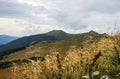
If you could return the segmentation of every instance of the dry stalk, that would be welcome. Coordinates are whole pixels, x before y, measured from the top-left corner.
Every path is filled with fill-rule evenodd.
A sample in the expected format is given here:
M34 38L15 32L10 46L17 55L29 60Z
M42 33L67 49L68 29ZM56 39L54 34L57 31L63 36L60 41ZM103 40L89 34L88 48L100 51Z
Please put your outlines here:
M95 64L100 57L101 56L102 56L101 52L100 52L96 55L95 56L92 60L92 62L89 66L89 79L92 79L92 76L93 68Z
M56 55L57 59L57 64L59 72L58 73L58 77L59 75L58 79L62 79L62 65L60 61L60 57L59 54Z

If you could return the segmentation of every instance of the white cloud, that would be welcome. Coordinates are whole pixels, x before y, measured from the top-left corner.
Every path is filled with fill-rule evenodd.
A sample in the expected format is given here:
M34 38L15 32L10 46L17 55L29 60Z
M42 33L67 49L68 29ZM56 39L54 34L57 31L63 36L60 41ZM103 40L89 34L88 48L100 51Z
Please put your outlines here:
M85 32L91 30L95 30L95 31L103 33L104 32L111 32L115 26L114 23L116 17L115 16L120 16L120 11L119 9L120 5L119 0L73 0L31 0L1 0L0 3L0 23L1 33L11 34L16 35L28 35L33 34L42 33L55 29L60 29L68 32L75 33ZM120 27L120 21L119 17L118 17L117 22L117 26ZM11 30L7 28L10 27L11 29L17 29L15 30ZM20 28L18 29L15 28Z
M18 26L15 21L17 20L13 19L9 19L5 18L0 18L0 34L6 34L13 35L18 36L16 35L21 35L21 30L22 30L21 26Z

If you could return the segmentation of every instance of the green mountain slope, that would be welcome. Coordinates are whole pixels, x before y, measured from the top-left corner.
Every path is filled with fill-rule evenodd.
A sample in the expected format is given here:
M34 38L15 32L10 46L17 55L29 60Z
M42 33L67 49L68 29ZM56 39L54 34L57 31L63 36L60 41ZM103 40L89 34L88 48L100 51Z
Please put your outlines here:
M51 36L50 36L43 34L38 34L40 35L35 35L31 36L23 37L13 41L7 44L3 45L0 46L0 55L1 57L11 53L17 51L24 49L29 46L37 43L40 42L48 40L57 40L57 39Z
M85 38L89 36L96 37L96 38L104 35L105 34L100 34L94 31L91 31L86 33L74 34L67 33L61 30L55 30L51 31L45 34L51 36L52 36L58 39L64 40L65 39L71 39L82 38L80 39Z
M88 32L89 33L75 34L70 34L65 32L61 30L55 30L48 32L49 33L35 35L24 37L21 38L11 42L5 45L0 46L0 57L2 58L7 55L20 50L25 49L25 48L38 43L44 41L50 41L63 40L67 40L70 39L68 40L72 39L74 42L74 39L82 39L91 38L91 37L95 39L99 39L100 37L104 36L104 34L100 34L96 32L92 31Z

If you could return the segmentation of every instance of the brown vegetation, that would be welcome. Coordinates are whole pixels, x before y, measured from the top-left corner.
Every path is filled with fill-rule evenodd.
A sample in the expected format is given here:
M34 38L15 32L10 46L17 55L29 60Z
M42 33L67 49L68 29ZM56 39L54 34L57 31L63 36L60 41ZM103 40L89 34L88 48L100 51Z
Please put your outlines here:
M13 63L13 66L9 68L4 69L0 69L0 79L82 79L82 76L88 74L89 74L90 78L96 79L100 79L103 75L109 75L110 79L119 79L120 76L116 77L114 76L120 72L120 64L118 59L119 59L120 50L119 46L120 44L119 39L118 37L113 40L113 37L106 37L108 38L103 38L96 42L88 43L85 42L83 46L82 44L82 47L75 47L75 46L71 48L71 45L68 52L67 50L65 56L63 53L59 52L57 52L57 49L50 51L49 54L45 55L45 60L42 61L38 60L36 61L29 59L30 63L21 63L19 64ZM101 73L97 76L93 77L92 74L95 71L99 71ZM5 74L2 74L3 73Z

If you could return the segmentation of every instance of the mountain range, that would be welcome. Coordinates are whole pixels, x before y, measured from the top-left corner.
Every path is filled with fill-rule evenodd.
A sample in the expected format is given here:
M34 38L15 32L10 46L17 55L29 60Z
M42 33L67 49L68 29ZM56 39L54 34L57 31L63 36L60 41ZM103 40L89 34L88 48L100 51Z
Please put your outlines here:
M12 41L17 39L18 37L6 35L0 35L0 45L6 44Z
M77 34L73 34L67 33L61 30L52 30L52 31L42 34L40 34L28 36L23 37L12 41L6 44L0 46L0 57L2 58L7 55L17 51L25 49L25 48L38 43L40 42L47 41L55 41L64 40L68 40L73 39L71 40L78 39L83 39L91 37L95 39L99 39L99 38L104 36L105 35L107 34L100 34L94 31L92 31L85 33Z

